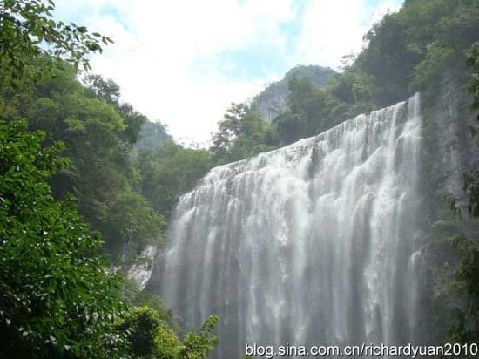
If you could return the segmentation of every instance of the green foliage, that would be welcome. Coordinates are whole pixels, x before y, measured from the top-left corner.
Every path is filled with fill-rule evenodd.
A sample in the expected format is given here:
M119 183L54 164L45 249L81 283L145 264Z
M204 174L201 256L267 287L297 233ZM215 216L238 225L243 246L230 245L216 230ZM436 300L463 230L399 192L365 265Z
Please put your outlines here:
M273 125L275 126L279 139L280 145L288 145L302 138L307 137L307 120L302 116L289 110L287 110L274 118Z
M114 274L100 253L103 243L84 221L83 216L92 227L102 233L111 252L118 257L139 253L146 244L159 242L164 237L166 224L164 216L154 210L140 193L143 178L129 153L147 119L127 104L119 104L119 87L113 82L94 75L86 76L85 85L77 81L78 66L89 69L87 53L99 51L111 40L96 33L89 34L85 27L52 20L53 2L48 0L7 0L0 3L0 108L4 122L0 122L0 336L0 357L22 358L106 358L153 357L196 358L205 357L218 340L211 333L217 317L210 318L198 333L189 333L183 343L178 338L178 328L171 313L156 296L134 289L122 299L120 278ZM167 199L157 198L167 212L172 208L171 193L177 196L210 166L210 155L205 151L192 151L170 144L161 154L169 165L153 161L152 166L164 166L157 174L166 173ZM175 168L175 160L185 161L184 167L172 174L169 168ZM126 300L131 306L148 304L151 308L134 308L127 312ZM72 200L71 192L78 198L78 202Z
M434 97L438 92L440 82L451 68L458 68L463 62L463 52L476 41L479 30L479 4L473 0L456 1L444 0L410 0L405 2L400 12L387 14L364 37L367 45L352 64L346 67L343 72L332 78L326 86L317 86L307 79L289 79L288 108L276 117L273 122L281 144L288 144L301 138L313 136L348 118L401 101L420 89L428 99ZM474 49L470 49L469 63L474 63ZM477 81L471 81L472 89L477 92Z
M466 53L466 62L471 73L469 85L468 87L473 99L472 108L475 109L479 109L479 42L477 42L471 46ZM475 218L479 218L479 172L477 170L468 172L463 175L464 188L468 196L469 201L468 206L469 213ZM473 128L473 135L477 138L477 130Z
M155 150L140 150L137 159L139 171L143 177L142 188L142 192L149 201L154 209L168 217L180 195L191 190L198 180L205 175L208 170L213 166L213 159L208 151L185 148L178 145L172 142L166 142Z
M336 73L334 70L317 65L297 65L286 73L282 80L269 84L262 92L255 96L252 102L252 107L256 108L268 120L272 120L286 110L286 104L288 96L288 91L289 83L292 78L303 79L305 78L311 81L312 84L316 86L326 86Z
M275 120L275 126L279 133L281 143L289 143L299 138L312 136L340 122L346 118L350 118L362 112L367 112L402 100L419 89L433 95L437 93L438 83L448 68L456 62L461 62L463 50L476 40L479 29L479 16L477 2L469 1L428 0L424 1L412 0L407 2L398 13L388 14L365 35L368 46L358 56L355 62L330 81L324 89L306 82L290 79L288 109Z
M273 124L282 145L291 143L301 138L311 137L332 127L347 118L351 118L359 114L372 110L374 101L373 94L377 91L372 77L364 72L348 67L343 73L332 78L326 87L315 86L308 78L291 78L289 84L288 109L273 120Z
M328 88L329 91L333 97L343 103L350 104L350 108L343 114L349 117L353 117L366 111L371 111L371 104L374 104L374 95L378 90L374 82L375 80L373 76L359 69L349 67L339 76L333 79ZM331 108L325 107L326 113L331 112Z
M455 317L449 328L451 339L465 343L477 342L479 338L479 280L479 245L477 239L470 239L460 236L455 243L455 249L458 260L455 266L455 280L454 284L457 295L463 300L462 305L457 306L454 311Z
M218 343L218 338L212 334L212 332L220 318L215 315L210 315L204 323L201 328L199 332L188 332L183 342L185 348L182 353L182 357L190 359L203 359L207 358L208 354L215 348Z
M102 46L112 42L111 38L95 33L89 33L85 27L74 24L66 24L60 21L55 21L52 16L55 4L50 0L3 0L0 5L0 66L2 70L0 77L0 85L2 89L6 87L20 88L26 81L35 80L46 75L59 57L76 66L81 65L86 69L90 68L87 55L92 52L102 52ZM37 66L38 60L42 62L44 66Z
M78 198L78 210L96 230L100 231L115 259L119 258L120 250L125 249L134 254L141 250L142 246L162 236L165 230L165 220L151 209L148 203L135 189L139 190L141 178L132 161L130 154L132 143L137 140L141 126L147 119L127 104L119 105L117 101L119 94L118 86L97 76L90 76L91 85L86 88L77 81L75 69L69 67L53 70L54 77L38 82L33 91L22 93L18 96L21 100L12 113L12 118L23 117L27 119L31 129L41 129L47 133L47 144L60 140L66 145L64 153L71 161L70 166L64 168L51 179L54 195L59 198L70 192Z
M464 188L468 196L468 210L470 214L474 217L479 218L479 174L476 170L475 172L468 172L464 174L463 179Z
M289 144L301 138L306 138L312 132L311 128L316 119L322 120L321 106L324 96L322 89L313 85L311 81L307 78L302 78L292 77L289 82L288 110L284 112L274 119L273 123L275 126L282 145Z
M140 132L144 125L150 121L142 114L138 112L130 105L126 103L124 103L118 106L118 110L120 114L123 118L126 126L121 136L122 139L131 145L135 144L140 138Z
M55 198L60 198L72 192L78 200L78 209L92 227L101 232L115 261L123 257L130 259L144 248L146 244L159 241L164 237L166 221L162 215L152 209L150 205L140 194L143 178L131 154L132 146L139 138L141 129L148 120L128 104L119 104L119 86L97 75L86 75L84 87L77 79L77 70L64 64L60 67L50 69L50 77L41 79L27 91L15 91L17 101L9 102L9 119L26 118L31 129L41 129L47 133L46 142L50 144L59 140L65 144L64 155L70 159L70 166L64 168L50 180ZM158 210L168 215L178 196L193 186L194 182L212 166L203 164L210 159L206 151L183 150L180 146L173 145L161 150L160 158L165 163L156 168L157 160L144 167L155 167L157 171L144 173L144 182L151 187L153 193L147 192ZM155 181L159 179L161 187L158 191ZM182 164L178 167L176 161Z
M148 289L144 289L137 294L134 300L134 306L146 306L153 309L157 311L162 319L176 332L180 331L179 319L173 315L173 312L164 304L159 296L150 292Z
M157 311L147 307L138 307L131 310L121 322L118 326L118 330L122 332L126 332L131 344L131 352L134 357L145 358L178 359L200 359L207 358L208 354L216 347L218 341L217 337L211 334L218 320L218 316L211 316L206 320L201 329L197 332L188 332L182 342L175 330L171 328L167 322L161 318Z
M131 342L131 350L135 357L152 357L155 344L155 336L161 325L160 318L157 311L147 307L138 307L131 310L122 321L118 328L121 332L126 332L130 342Z
M445 65L447 64L453 51L447 44L435 41L427 45L426 55L423 61L416 66L415 66L412 84L417 89L437 91L436 89L440 84L441 76L443 73Z
M449 328L449 336L452 341L467 343L477 342L479 338L479 233L478 224L465 216L460 220L464 227L473 228L468 231L452 231L451 234L456 233L452 242L455 253L453 266L447 261L447 269L452 279L447 283L448 287L444 291L447 295L455 297L448 305L448 310L453 313ZM466 51L466 62L471 72L469 90L473 98L472 109L479 109L479 46L477 42ZM467 195L468 201L467 205L468 215L479 219L479 176L477 171L471 171L464 174L463 179L464 189ZM453 25L464 22L471 23L470 14L466 14L458 20L452 21ZM477 131L473 134L477 137ZM479 6L476 4L476 11ZM473 22L478 22L475 18Z
M147 307L156 311L162 320L166 322L172 330L179 334L180 330L180 323L179 325L180 318L174 316L172 310L165 305L159 296L151 292L148 287L141 290L140 289L137 282L126 277L123 282L122 294L127 303L131 307Z
M433 267L437 268L434 274L436 283L434 290L434 304L436 311L438 326L442 327L441 323L447 322L447 333L440 336L454 342L465 343L477 342L479 335L479 287L477 279L479 275L479 246L477 241L478 229L477 223L457 217L437 220L432 227L432 233L434 240L432 244L434 249L430 252L433 256Z
M123 306L119 294L119 281L105 270L103 259L97 254L102 243L96 234L90 231L74 208L70 200L54 201L47 181L56 171L64 166L67 161L57 156L62 147L57 143L49 147L41 147L45 135L40 132L27 132L25 122L13 122L8 125L0 121L0 332L2 336L0 355L7 357L50 357L63 356L68 352L74 357L101 356L102 338L111 323L121 313Z
M91 92L92 97L98 98L108 103L118 105L120 96L120 87L114 81L110 80L106 80L99 75L89 74L85 77L84 81L89 92Z
M127 253L137 255L145 248L147 244L160 245L166 237L166 220L162 215L154 211L149 205L146 199L140 194L130 190L126 190L118 193L103 215L101 228L106 237L110 239L108 246L109 252L118 255L122 253Z
M365 35L368 46L361 52L353 63L345 68L343 72L332 78L326 86L322 87L313 85L308 79L290 79L289 86L288 109L277 117L273 122L281 144L287 144L302 138L309 137L324 131L348 118L386 106L404 99L411 93L411 88L417 89L419 85L436 90L437 86L431 84L431 78L440 74L447 62L447 54L438 51L438 46L433 46L437 33L433 29L443 17L450 14L431 2L409 1L398 13L388 14ZM422 19L427 19L425 23ZM423 5L427 2L428 6Z
M107 103L112 104L123 119L125 124L125 129L120 137L131 145L137 142L139 138L139 134L142 126L148 122L147 118L139 112L135 111L133 107L127 103L119 104L120 92L120 88L115 82L110 79L105 80L99 75L90 75L92 74L86 76L84 81L87 87L87 92L93 97L102 100Z
M380 106L387 105L398 101L406 97L412 92L417 90L434 89L438 86L435 82L428 82L433 74L443 71L450 62L443 61L450 55L451 50L457 51L458 57L466 45L469 33L476 24L458 21L463 18L465 13L473 13L475 5L467 1L431 0L412 0L406 2L398 13L386 15L366 36L368 47L359 56L355 65L374 77L379 91L374 94Z
M434 97L446 70L460 60L467 48L467 62L472 72L470 88L477 107L479 102L479 70L477 36L479 29L479 8L476 0L407 0L398 13L387 15L365 35L367 46L341 74L327 73L327 81L314 79L314 71L306 76L289 76L287 107L269 124L256 109L244 104L234 105L227 111L209 151L189 149L174 144L161 126L156 128L130 105L119 103L120 91L118 84L95 75L86 76L84 85L76 80L78 65L88 68L87 53L100 51L110 40L75 24L67 25L51 18L53 2L36 0L11 0L0 3L0 108L3 118L11 122L0 126L0 175L0 252L3 261L0 265L0 332L3 336L0 353L7 355L43 357L82 356L106 356L176 358L205 358L215 347L218 338L211 334L218 317L210 317L199 331L188 333L181 339L173 317L157 296L131 289L126 299L133 308L124 318L117 318L123 307L118 292L118 281L105 271L103 261L97 254L102 242L83 222L70 200L54 201L71 192L78 198L78 209L92 227L100 232L114 258L136 255L147 244L161 241L166 230L166 221L180 195L190 190L212 166L249 157L324 131L345 119L400 101L419 89ZM447 283L446 296L457 298L452 336L458 340L477 340L478 267L479 251L471 233L462 234L462 224L452 220L436 221L431 230L445 247L457 251L449 266L451 280ZM465 182L470 195L470 211L475 217L479 212L476 175ZM38 132L28 133L16 118L26 118L29 129L46 131L45 139ZM70 166L56 156L63 141ZM131 149L139 141L136 152L132 156ZM115 330L109 325L116 319Z
M469 90L473 97L473 108L479 109L479 42L475 42L477 43L473 44L466 54L466 61L469 68L471 72L471 77L469 85Z
M233 104L227 111L224 117L224 120L220 122L219 129L214 135L213 140L213 144L210 149L214 155L215 159L217 163L226 163L254 156L260 152L268 151L277 147L277 142L275 132L270 124L264 121L257 109L245 104Z

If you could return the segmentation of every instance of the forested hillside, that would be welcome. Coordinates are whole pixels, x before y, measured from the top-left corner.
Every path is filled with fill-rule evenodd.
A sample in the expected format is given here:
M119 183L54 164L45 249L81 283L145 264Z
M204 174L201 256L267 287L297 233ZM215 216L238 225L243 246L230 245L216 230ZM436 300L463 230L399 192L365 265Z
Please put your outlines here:
M388 14L364 36L368 46L340 74L325 68L299 67L290 71L282 82L274 84L251 103L234 104L227 110L209 149L184 148L175 142L161 123L152 121L121 100L121 90L115 82L90 73L89 56L113 44L114 39L90 32L84 26L57 21L52 16L53 2L38 0L5 0L0 3L0 335L0 357L36 358L89 357L206 358L218 343L213 331L218 318L212 314L196 332L182 326L156 295L140 289L124 275L148 244L159 247L165 242L170 217L180 196L191 189L212 167L254 156L325 131L349 118L402 101L417 91L422 92L426 107L434 103L446 74L464 88L462 94L477 110L479 102L479 2L475 0L406 0L399 12ZM466 342L479 341L479 239L474 217L479 217L479 174L475 167L464 171L464 188L468 198L464 206L455 198L446 198L433 186L435 209L430 219L431 255L434 259L432 296L436 298L436 315L448 317L447 329L438 318L438 338ZM266 119L264 109L277 99L281 99ZM425 135L435 120L425 117ZM431 147L436 139L426 138Z
M167 220L175 199L210 167L204 152L186 149L174 144L161 125L152 123L129 104L119 101L120 89L113 81L83 72L89 69L88 53L98 52L113 41L78 25L59 22L52 19L53 2L47 1L3 1L0 5L0 63L1 69L0 114L0 309L0 357L50 358L55 357L204 357L214 346L216 339L210 334L218 318L211 316L199 332L182 334L171 315L155 296L139 292L134 283L124 282L121 272L112 271L112 264L125 268L148 243L160 244L164 240ZM153 189L147 184L159 176L163 182ZM136 153L132 155L132 148L146 130L150 132L138 143ZM178 159L184 166L175 166Z
M327 82L327 86L319 86L308 76L291 78L289 82L289 92L286 110L273 119L272 123L274 131L276 145L289 144L299 139L313 136L349 118L396 103L419 91L423 91L427 99L436 94L444 73L456 70L459 76L468 77L465 68L465 52L477 41L478 17L478 6L476 1L424 0L410 0L405 2L400 12L388 14L364 36L368 46L355 59L353 63ZM216 137L224 136L228 131L235 132L239 139L246 129L239 129L227 118ZM271 145L269 137L263 141L265 145ZM212 148L224 147L222 141ZM254 105L250 112L255 111Z
M328 84L331 79L336 73L334 70L316 65L299 65L288 71L282 79L276 82L270 84L260 93L253 99L253 104L267 121L271 121L286 109L287 105L289 88L289 82L294 78L298 79L298 80L306 78L315 86L324 86Z

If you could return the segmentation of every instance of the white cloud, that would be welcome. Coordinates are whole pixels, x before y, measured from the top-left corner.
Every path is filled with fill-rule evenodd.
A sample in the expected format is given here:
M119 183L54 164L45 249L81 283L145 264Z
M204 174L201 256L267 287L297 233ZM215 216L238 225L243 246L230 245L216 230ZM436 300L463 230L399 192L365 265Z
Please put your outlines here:
M399 10L401 6L402 2L403 1L395 0L386 0L380 4L375 8L374 9L372 17L372 23L376 23L380 21L382 17L388 13L394 12Z
M363 37L366 32L389 11L393 12L399 9L401 0L386 0L375 7L368 6L368 0L351 0L345 1L315 0L310 3L303 16L302 23L302 29L297 50L294 57L308 63L318 63L338 69L341 64L341 58L346 55L359 53L363 45Z
M344 1L312 0L307 3L302 14L298 14L293 0L216 0L200 1L188 0L166 1L130 0L63 0L57 2L58 16L67 19L78 19L92 30L111 36L115 42L103 55L92 58L93 71L115 80L121 86L123 98L152 119L158 119L169 126L171 133L177 138L193 138L198 141L206 141L231 102L240 102L260 91L265 83L283 74L273 72L264 78L241 79L228 76L217 68L219 60L223 70L231 64L221 64L221 54L233 51L253 51L260 48L276 49L270 56L285 56L285 63L291 66L300 63L318 63L324 65L337 66L342 55L360 49L362 36L376 15L367 13L365 9L366 0L348 0L348 7L344 7ZM299 41L294 51L287 48L288 34L280 26L297 19L299 15L301 24ZM390 4L399 0L386 0ZM271 59L264 58L265 64Z
M364 9L365 1L359 0L349 0L346 7L344 2L325 0L318 0L311 3L303 17L303 24L297 56L307 62L316 63L320 62L328 66L337 67L342 56L351 52L358 52L361 47L361 38L365 31L365 27L362 22L365 17L365 11Z

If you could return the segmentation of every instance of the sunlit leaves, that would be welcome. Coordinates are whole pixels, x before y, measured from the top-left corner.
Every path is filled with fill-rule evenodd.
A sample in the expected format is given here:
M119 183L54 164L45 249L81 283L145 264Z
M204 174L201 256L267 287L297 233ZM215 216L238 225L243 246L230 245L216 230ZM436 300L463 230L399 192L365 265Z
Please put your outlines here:
M5 0L0 3L0 63L1 70L0 84L3 90L5 86L12 87L18 89L30 81L35 81L44 76L49 70L49 66L53 65L59 57L76 67L80 66L85 69L91 69L87 54L97 52L102 52L104 46L113 42L110 38L97 33L91 34L87 31L86 27L75 24L66 24L61 21L55 21L52 16L55 5L51 0ZM38 66L39 61L43 62L44 66Z

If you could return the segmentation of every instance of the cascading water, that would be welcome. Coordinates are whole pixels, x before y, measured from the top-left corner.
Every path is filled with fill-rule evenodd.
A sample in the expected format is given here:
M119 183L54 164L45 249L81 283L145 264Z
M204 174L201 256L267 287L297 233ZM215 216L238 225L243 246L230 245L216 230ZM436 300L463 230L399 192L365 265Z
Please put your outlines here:
M212 312L220 315L220 345L214 354L220 358L240 358L244 356L245 342L262 344L329 344L346 345L360 342L392 344L414 342L418 336L415 258L417 254L417 212L419 199L417 188L421 140L419 94L405 102L349 120L319 135L253 158L214 168L193 191L181 197L172 222L167 246L159 258L151 285L157 286L167 305L183 318L187 327L198 327Z

